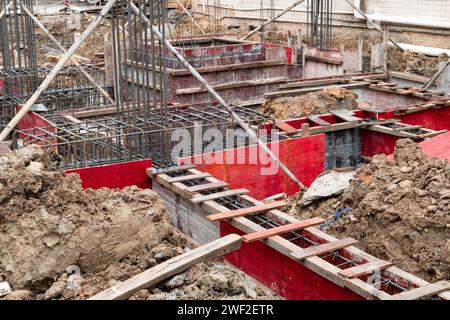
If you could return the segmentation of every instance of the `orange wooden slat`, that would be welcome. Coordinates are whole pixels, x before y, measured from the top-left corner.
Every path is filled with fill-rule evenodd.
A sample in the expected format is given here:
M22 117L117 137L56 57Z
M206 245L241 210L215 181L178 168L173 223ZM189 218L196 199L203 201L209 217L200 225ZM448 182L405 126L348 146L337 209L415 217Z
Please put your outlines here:
M287 204L283 201L279 201L271 203L256 206L248 208L240 209L226 212L210 215L208 217L209 220L214 221L228 220L231 219L255 214L267 211L274 209L281 208Z
M278 119L275 119L275 126L282 131L287 133L288 134L294 134L298 132L298 129L297 129L283 121Z
M284 225L282 226L257 232L245 235L243 237L244 242L249 243L264 239L270 237L302 229L318 225L326 221L320 218L315 217L310 219L304 220L297 223Z
M393 263L386 261L380 260L376 260L370 262L343 270L339 271L338 274L339 275L346 278L353 278L357 277L373 272L373 271L385 269L393 265Z
M193 186L185 189L189 193L196 193L204 191L207 191L220 188L224 188L229 186L229 184L225 182L219 181L220 182L215 182L204 184Z

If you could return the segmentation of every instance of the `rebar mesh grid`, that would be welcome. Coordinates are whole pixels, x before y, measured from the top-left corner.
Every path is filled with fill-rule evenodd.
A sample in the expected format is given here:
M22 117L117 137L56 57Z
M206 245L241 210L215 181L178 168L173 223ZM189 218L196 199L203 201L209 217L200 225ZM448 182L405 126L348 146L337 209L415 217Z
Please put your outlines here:
M39 145L49 152L57 154L62 158L61 166L66 169L83 167L151 158L155 166L164 167L176 163L171 156L171 151L178 142L171 139L173 132L181 129L189 133L192 139L195 135L195 130L205 131L211 128L219 129L223 134L224 140L222 144L217 144L217 151L221 148L234 148L235 144L225 140L228 129L238 129L239 127L229 116L227 112L216 106L196 107L187 107L169 108L164 126L160 115L156 113L151 117L144 118L130 112L127 118L112 116L107 116L92 118L76 123L70 122L62 116L54 114L47 118L54 125L45 127L39 127L17 131L13 138L15 148L33 144ZM236 111L244 120L253 125L264 123L269 119L249 108L235 107ZM199 144L191 143L192 147L188 153L182 156L189 156L201 154L211 144L203 141ZM242 145L248 145L252 143L247 138Z
M37 104L41 104L49 111L58 111L79 108L99 108L110 103L102 94L82 73L76 66L68 65L58 74L47 90L43 92L37 102ZM35 91L35 90L50 72L51 67L40 67L38 68L19 68L8 70L0 70L0 78L3 82L2 91L3 96L8 98L10 107L9 114L13 114L15 107L19 104L25 103ZM101 87L107 90L105 72L100 68L90 65L83 65L83 67Z

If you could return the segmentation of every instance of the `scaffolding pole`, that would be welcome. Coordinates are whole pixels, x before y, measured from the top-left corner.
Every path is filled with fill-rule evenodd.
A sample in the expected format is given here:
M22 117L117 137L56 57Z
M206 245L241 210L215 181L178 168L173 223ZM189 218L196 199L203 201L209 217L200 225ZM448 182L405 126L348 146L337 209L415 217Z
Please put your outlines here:
M214 89L198 72L176 49L162 34L150 21L146 16L142 15L138 7L137 7L131 2L129 2L130 7L133 12L152 29L154 33L160 40L165 42L166 46L176 57L180 62L204 87L230 114L242 128L246 131L250 138L254 140L267 154L272 160L276 162L285 173L298 185L301 190L306 190L306 188L297 178L280 160L272 151L240 117L233 109Z
M46 90L57 75L84 41L89 37L94 30L100 23L115 3L118 0L108 0L108 1L99 14L91 23L83 33L81 36L61 58L39 87L26 103L22 107L9 123L7 125L0 134L0 142L4 141L21 120L29 111L43 92Z

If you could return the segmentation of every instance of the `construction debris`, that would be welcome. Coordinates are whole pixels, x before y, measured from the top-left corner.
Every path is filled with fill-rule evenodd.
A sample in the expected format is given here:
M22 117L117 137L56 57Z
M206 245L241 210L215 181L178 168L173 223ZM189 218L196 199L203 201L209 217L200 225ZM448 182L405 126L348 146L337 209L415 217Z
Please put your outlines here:
M348 208L352 209L342 215L340 219L324 228L328 233L341 237L348 236L360 240L360 247L373 255L396 263L400 267L430 281L450 278L450 242L449 238L450 228L450 166L447 160L430 159L424 154L419 145L408 139L397 141L393 162L383 155L376 155L368 165L357 170L357 175L342 195L324 200L320 200L306 207L301 208L297 204L301 194L293 199L294 203L290 213L302 219L319 216L328 219L333 219L335 208Z
M338 195L348 188L350 184L350 180L354 178L355 174L355 171L346 172L330 171L325 173L318 177L314 182L303 195L299 203L300 206L306 206L320 199L326 198Z
M310 115L324 114L329 112L330 110L343 109L353 110L357 108L357 96L353 91L342 88L329 88L319 91L313 92L303 95L270 99L266 100L262 107L262 112L268 115L274 116L275 118L285 120L294 118L298 118Z

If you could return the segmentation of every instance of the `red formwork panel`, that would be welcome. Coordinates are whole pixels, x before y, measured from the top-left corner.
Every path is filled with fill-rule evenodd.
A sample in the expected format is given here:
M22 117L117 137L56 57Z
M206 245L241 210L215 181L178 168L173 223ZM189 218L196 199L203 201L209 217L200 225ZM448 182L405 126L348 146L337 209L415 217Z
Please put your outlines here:
M82 186L84 189L88 188L97 189L103 188L116 189L121 189L130 186L136 186L143 189L152 187L151 182L146 173L146 169L152 167L152 159L143 160L121 163L105 165L93 167L70 170L65 171L69 174L74 173L79 174L82 181Z
M47 127L52 126L51 122L45 118L34 112L29 112L24 115L24 116L20 121L18 125L19 130L23 130L30 129L38 127Z
M193 163L197 165L197 169L211 174L218 179L228 182L232 188L246 188L250 190L249 195L257 199L262 199L282 192L291 195L299 191L299 187L257 146L228 150L181 159L180 163L184 164ZM278 153L280 159L302 183L308 186L324 171L325 159L325 134L285 140L268 144L274 153ZM255 154L259 157L253 162Z
M270 288L283 297L290 300L361 300L365 299L350 290L339 286L261 242L248 243L242 243L240 250L225 255L225 260ZM220 222L220 234L222 237L232 233L244 235L239 229L235 228L226 222Z
M360 130L361 142L361 156L371 157L378 154L383 154L388 155L393 153L395 148L396 142L399 138L388 134L377 132L362 129Z
M443 159L448 159L450 162L450 132L449 132L424 141L420 144L422 148L427 155L431 157L435 157Z
M428 129L437 130L450 130L450 106L445 108L437 109L431 109L420 112L414 113L409 114L395 117L401 119L402 122L413 125L420 125Z
M450 130L450 107L446 107L439 109L431 109L405 115L395 116L393 112L387 112L380 115L380 119L389 119L394 118L398 119L403 123L414 125L420 125L427 129L438 130ZM361 129L361 154L364 156L372 156L378 154L384 154L389 155L394 152L396 141L401 138L382 133ZM445 153L440 146L433 146L436 144L440 144L450 138L446 135L437 141L441 142L431 142L435 139L431 139L424 142L426 147L430 149L430 155L436 154L445 156Z

